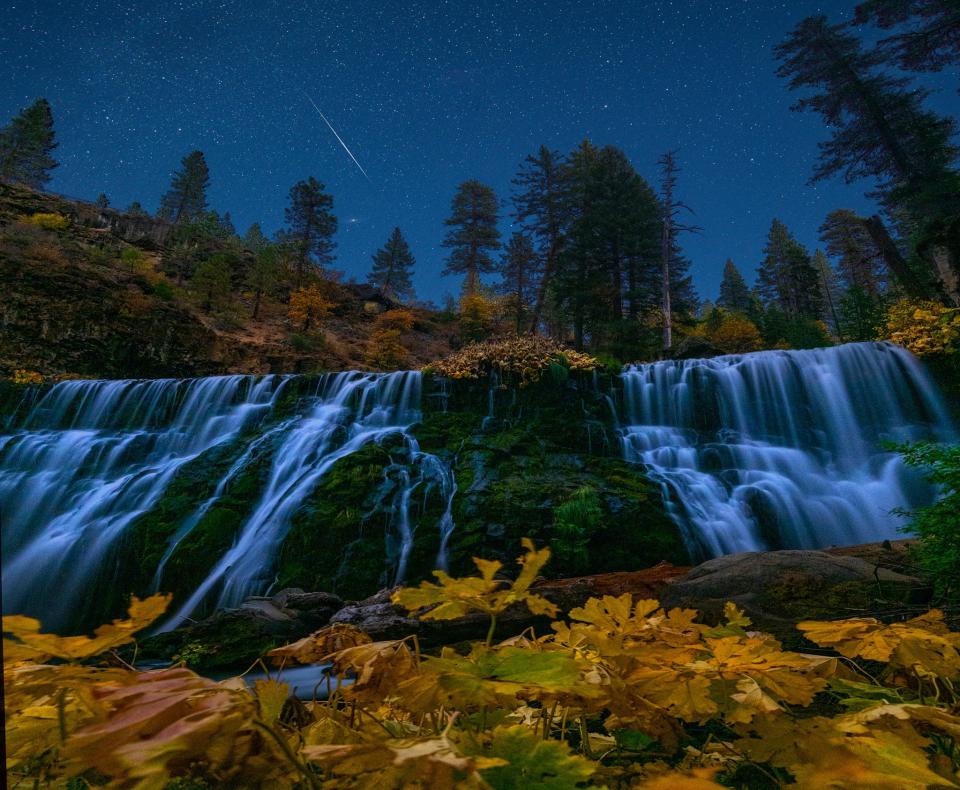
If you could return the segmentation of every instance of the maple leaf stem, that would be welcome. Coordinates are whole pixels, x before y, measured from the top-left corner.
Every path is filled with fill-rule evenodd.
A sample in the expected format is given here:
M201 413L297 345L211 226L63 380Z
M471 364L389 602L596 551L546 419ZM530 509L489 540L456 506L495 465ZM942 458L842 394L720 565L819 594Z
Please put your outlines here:
M492 613L490 615L490 623L488 631L486 637L486 641L485 643L487 647L491 646L494 635L497 619L496 614Z
M320 786L316 783L316 778L310 769L296 757L290 748L289 744L270 726L258 719L253 719L252 724L267 733L275 742L284 756L297 771L305 778L307 785L311 788L318 790Z

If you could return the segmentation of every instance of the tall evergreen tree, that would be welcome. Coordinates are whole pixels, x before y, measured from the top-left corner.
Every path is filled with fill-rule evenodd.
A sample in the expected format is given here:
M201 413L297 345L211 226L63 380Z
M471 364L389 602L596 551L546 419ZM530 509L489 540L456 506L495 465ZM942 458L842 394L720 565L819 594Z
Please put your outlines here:
M259 223L253 223L248 229L242 240L244 248L254 253L258 253L270 246L270 242L263 232Z
M104 209L109 207L110 203L108 196L105 193L101 192L96 199L94 205L99 209Z
M515 320L516 333L520 334L524 329L535 298L535 292L540 261L532 242L525 233L515 232L509 239L500 263L501 282L499 290L508 296L511 311Z
M402 301L412 299L414 295L414 290L411 277L416 262L399 227L395 227L385 245L374 254L372 268L368 276L368 282L381 290L388 296Z
M885 277L882 268L882 257L862 218L849 209L839 209L829 213L820 229L820 239L824 243L827 253L837 261L837 267L841 280L847 288L858 287L872 299L878 299L882 293Z
M253 292L254 302L251 318L258 319L262 301L265 296L272 296L283 276L284 261L281 246L267 243L255 251L254 259L247 273L246 284Z
M843 329L839 314L840 301L843 293L836 272L825 253L818 248L814 253L812 264L818 275L821 297L821 313L818 317L843 341Z
M882 41L879 47L901 68L908 71L939 71L946 66L960 63L960 5L954 0L868 0L857 5L855 18L858 23L872 22L882 29L901 28L900 32Z
M184 220L191 220L205 213L207 206L206 190L209 184L209 170L202 152L196 149L183 158L180 169L174 174L169 191L161 198L161 216L177 224Z
M568 221L564 161L563 156L542 145L536 155L527 156L512 183L518 190L513 196L514 216L535 243L536 250L541 260L539 281L531 315L530 329L533 333L538 330L548 292L557 269L557 261L562 249L564 234Z
M684 224L679 221L682 212L691 210L676 197L677 178L680 170L676 157L677 151L668 151L657 161L661 168L661 198L663 214L661 241L661 276L662 298L661 304L663 327L663 350L669 350L672 346L673 308L672 299L672 285L673 279L671 271L679 234L683 232L696 232L698 228Z
M765 256L758 273L758 289L767 306L774 305L790 318L819 318L821 314L822 294L819 275L807 251L793 236L781 221L774 218L764 251Z
M306 180L298 182L291 188L289 195L290 204L285 210L285 216L288 227L282 234L282 238L293 246L295 253L294 266L295 288L301 288L305 272L310 264L321 268L333 261L333 252L336 246L333 237L337 229L337 220L333 213L333 197L326 193L323 184L311 176Z
M751 305L751 297L750 290L744 278L731 259L727 259L724 267L718 302L718 305L732 312L741 313L745 315L749 312Z
M883 54L865 51L843 25L830 25L824 15L805 18L775 51L781 63L777 74L789 80L790 89L812 88L821 92L798 100L793 109L818 111L832 131L831 139L820 144L821 156L812 180L819 180L842 173L848 183L861 178L878 179L886 206L904 205L923 216L935 216L959 202L955 178L950 169L958 153L952 141L957 123L923 108L922 103L929 93L911 85L907 78L890 75L882 70Z
M54 132L52 110L46 99L41 98L23 110L5 127L0 130L0 180L12 183L20 183L36 189L42 189L51 179L51 170L58 165L51 155L57 145Z
M149 216L145 209L142 206L139 201L133 201L128 207L124 213L137 217L144 217Z
M442 245L451 250L443 274L464 274L463 294L471 296L479 293L481 283L480 274L496 271L496 262L492 256L493 252L500 248L500 233L497 227L498 215L498 203L494 190L476 180L469 180L459 185L451 204L451 216L444 222L449 229Z

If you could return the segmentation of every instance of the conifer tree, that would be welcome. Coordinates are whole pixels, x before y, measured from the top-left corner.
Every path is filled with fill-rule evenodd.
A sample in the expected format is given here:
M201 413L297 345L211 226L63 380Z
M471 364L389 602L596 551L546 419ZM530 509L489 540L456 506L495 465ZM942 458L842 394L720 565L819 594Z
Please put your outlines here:
M270 244L259 223L253 223L249 228L242 239L244 248L254 253L258 253L267 248Z
M908 78L893 76L880 69L884 59L881 53L863 51L858 40L841 25L830 25L824 15L805 18L775 51L781 63L777 75L788 79L791 90L806 88L820 91L799 100L792 109L817 111L832 131L831 139L820 144L820 161L814 173L814 181L842 174L848 183L864 178L878 179L886 207L902 205L921 216L936 216L945 209L952 210L960 199L950 168L958 153L952 141L957 123L923 108L922 103L929 93L911 85Z
M672 300L672 285L674 276L671 272L671 264L675 256L675 250L679 234L686 231L697 232L698 228L680 223L679 218L683 210L690 211L689 207L677 199L676 194L677 179L680 169L676 159L676 151L668 151L657 161L661 168L661 198L663 215L662 224L661 265L661 277L662 299L661 304L663 327L663 350L669 350L672 346L673 309Z
M718 301L718 305L732 312L739 313L746 315L750 310L751 302L750 290L744 278L731 259L727 259L724 268Z
M193 274L191 280L191 285L201 300L201 307L205 312L209 312L215 307L222 306L230 294L230 273L228 260L223 255L214 255L200 262Z
M368 277L368 282L382 291L388 297L403 301L413 298L414 292L411 278L415 260L399 227L395 227L385 245L374 254L372 267Z
M280 246L267 243L256 250L254 259L247 273L246 284L254 294L254 303L251 317L256 320L259 316L261 304L264 297L272 296L277 288L282 278L284 261Z
M774 305L790 318L820 318L822 298L819 276L808 253L792 235L783 223L774 218L764 251L765 258L758 272L758 289L767 306Z
M837 261L837 268L842 282L847 288L858 287L871 299L878 299L883 289L884 275L882 268L882 257L865 225L864 220L851 210L839 209L829 213L820 229L820 239L824 243L827 253Z
M161 218L167 219L175 224L188 220L192 220L206 212L207 204L206 190L209 184L209 170L202 152L197 149L183 158L180 169L174 174L169 191L161 199Z
M336 243L332 240L337 228L337 220L333 212L333 197L326 193L323 184L312 176L297 183L291 189L289 195L290 204L285 210L285 216L288 227L282 234L283 239L291 244L295 252L294 264L295 288L301 288L308 266L313 265L321 269L332 261Z
M105 193L101 192L96 199L94 205L99 209L105 209L109 207L110 203L109 199Z
M509 240L500 263L500 272L501 276L500 291L508 296L510 311L513 315L517 334L523 331L528 320L529 313L532 308L539 266L539 257L530 239L525 233L515 232Z
M960 7L955 0L867 0L856 7L855 21L861 24L871 22L886 30L897 28L901 31L882 41L879 48L901 69L909 71L939 71L946 66L960 63Z
M842 290L838 281L837 274L823 250L817 249L814 254L812 262L814 268L817 272L821 296L821 313L819 317L843 341L843 335L842 326L839 315L839 305L842 294Z
M536 286L536 294L531 314L530 331L534 333L538 330L548 292L557 269L557 261L562 249L564 232L569 221L565 178L564 159L562 155L542 145L536 155L527 156L512 183L519 190L513 195L514 216L534 242L537 253L541 260L539 282Z
M139 201L133 201L128 207L124 213L137 217L144 217L149 216L145 209L142 206Z
M39 98L29 107L24 109L5 127L0 130L0 180L12 183L20 183L35 189L42 189L51 179L51 170L58 165L51 155L57 145L54 132L52 110L46 99Z
M498 215L498 203L494 190L475 179L460 183L451 205L451 216L444 222L449 229L442 245L451 250L443 274L464 274L463 293L469 296L478 295L481 285L480 274L496 271L496 263L491 254L500 247L500 233L497 227Z

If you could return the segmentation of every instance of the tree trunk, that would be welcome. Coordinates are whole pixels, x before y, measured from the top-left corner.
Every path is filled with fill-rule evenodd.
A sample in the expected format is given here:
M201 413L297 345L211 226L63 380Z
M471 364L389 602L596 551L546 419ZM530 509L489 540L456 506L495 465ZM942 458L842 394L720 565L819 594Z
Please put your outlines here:
M669 351L672 346L672 315L670 285L670 270L671 226L670 209L669 205L663 223L661 259L662 295L663 330L663 352Z
M930 298L934 295L916 276L910 268L890 236L881 218L876 214L863 220L864 225L881 254L888 268L897 278L907 295L916 298Z

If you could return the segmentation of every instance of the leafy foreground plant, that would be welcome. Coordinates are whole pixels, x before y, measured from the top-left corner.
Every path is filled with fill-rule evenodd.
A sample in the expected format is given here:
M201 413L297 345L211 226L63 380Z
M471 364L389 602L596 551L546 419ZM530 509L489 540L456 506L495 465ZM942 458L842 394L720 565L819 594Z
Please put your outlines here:
M549 553L528 543L514 582L499 580L500 563L475 559L481 576L455 579L437 571L437 582L395 592L394 601L423 617L443 620L480 610L492 618L487 641L423 656L415 637L377 642L349 625L334 625L267 654L278 666L275 677L248 686L240 677L217 683L181 667L143 672L122 664L113 651L161 614L170 600L162 595L132 603L128 619L101 627L92 638L43 635L36 619L4 617L4 672L10 785L143 788L517 788L634 787L664 790L719 788L958 788L960 634L950 631L938 610L893 625L866 618L798 624L811 642L836 651L832 656L785 651L771 636L749 630L750 620L728 603L723 624L713 627L696 622L697 613L623 595L590 600L541 636L530 631L494 644L496 617L513 605L554 617L557 608L530 590ZM285 664L330 662L325 698L304 702L291 698L282 677Z

